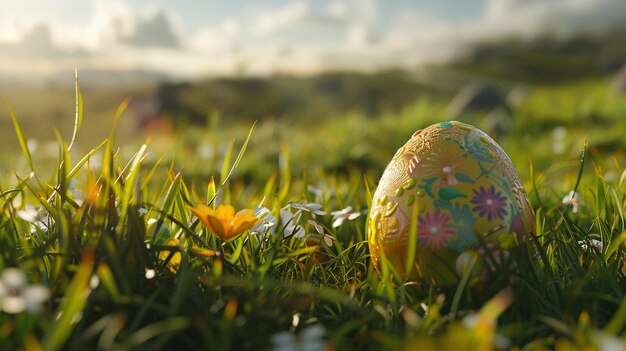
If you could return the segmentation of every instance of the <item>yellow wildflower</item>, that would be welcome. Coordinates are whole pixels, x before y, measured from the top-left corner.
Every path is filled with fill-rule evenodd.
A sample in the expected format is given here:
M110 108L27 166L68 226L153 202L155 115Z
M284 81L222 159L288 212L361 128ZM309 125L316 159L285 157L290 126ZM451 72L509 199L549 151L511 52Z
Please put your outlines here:
M250 209L245 209L235 213L234 208L230 205L219 205L215 210L204 205L200 205L195 208L191 208L192 213L212 232L218 237L225 241L236 237L240 234L254 226L258 219L254 214L254 211Z
M166 260L171 256L167 264L168 267L172 273L176 273L180 266L182 257L180 252L176 251L164 250L159 252L159 260L164 261ZM164 246L175 247L180 243L178 239L172 237L168 239Z

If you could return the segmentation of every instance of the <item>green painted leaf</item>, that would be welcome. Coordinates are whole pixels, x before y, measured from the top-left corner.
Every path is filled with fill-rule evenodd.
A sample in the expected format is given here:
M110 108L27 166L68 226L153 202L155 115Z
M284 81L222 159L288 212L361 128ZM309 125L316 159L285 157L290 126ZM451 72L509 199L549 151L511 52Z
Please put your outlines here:
M473 184L475 183L474 179L471 177L463 173L456 173L455 175L456 179L464 183Z
M424 186L420 185L420 188L424 190L431 198L435 196L434 195L432 191L432 186L433 188L434 182L438 179L437 177L433 177L431 178L423 179Z
M439 190L438 193L439 198L443 199L444 200L451 200L457 198L464 198L468 196L464 193L452 187L444 187Z

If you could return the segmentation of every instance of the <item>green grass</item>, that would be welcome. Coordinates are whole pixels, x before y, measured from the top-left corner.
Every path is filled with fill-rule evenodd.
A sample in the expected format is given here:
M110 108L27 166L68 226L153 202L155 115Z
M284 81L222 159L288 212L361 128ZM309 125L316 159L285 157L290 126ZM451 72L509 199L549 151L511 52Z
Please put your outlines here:
M267 120L254 127L215 121L204 128L189 129L161 142L157 139L145 144L116 144L117 120L124 118L124 104L114 112L108 136L79 153L66 142L79 129L70 127L57 139L55 157L46 159L30 150L27 140L28 128L22 128L18 110L13 120L21 156L10 158L12 172L3 172L0 188L0 268L17 267L26 274L27 284L44 284L51 294L38 312L0 313L0 349L56 350L67 349L137 350L182 349L271 349L284 343L312 347L324 343L328 349L482 349L518 347L527 350L596 347L625 341L623 335L626 319L625 239L626 175L623 165L625 145L617 130L624 130L625 98L607 94L605 80L538 88L515 112L510 132L499 140L519 170L536 213L537 234L511 256L511 264L489 273L488 284L437 287L397 280L384 265L379 276L369 261L364 215L333 228L332 212L351 206L355 211L366 210L379 175L395 151L417 129L442 119L446 104L421 100L399 113L390 112L374 119L352 114L313 125ZM189 208L198 204L232 204L236 209L264 207L279 220L281 209L296 215L291 221L278 220L271 233L246 233L229 242L220 241L192 215ZM556 154L552 149L553 127L566 127L565 151ZM580 194L578 211L562 203L562 197L575 188ZM291 205L304 202L320 204L325 214L316 214ZM304 238L283 234L296 223L304 228ZM580 157L588 135L590 145L584 157ZM483 122L480 116L468 117L479 126ZM592 245L592 239L602 242L602 250ZM210 155L201 155L202 146L211 149Z

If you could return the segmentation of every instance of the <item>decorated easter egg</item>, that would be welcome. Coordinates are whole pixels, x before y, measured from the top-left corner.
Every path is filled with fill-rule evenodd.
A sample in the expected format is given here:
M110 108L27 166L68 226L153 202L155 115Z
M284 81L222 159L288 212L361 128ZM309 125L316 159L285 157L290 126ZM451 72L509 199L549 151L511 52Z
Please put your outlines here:
M503 257L525 240L526 236L533 233L534 219L527 195L511 161L498 144L482 131L470 125L454 121L449 121L433 125L414 133L410 140L398 150L384 172L373 197L367 225L369 249L375 268L380 271L382 260L386 260L396 272L408 279L420 279L437 284L446 285L458 282L466 266L481 267L486 265L474 262L488 253L492 257ZM494 264L492 259L487 264Z

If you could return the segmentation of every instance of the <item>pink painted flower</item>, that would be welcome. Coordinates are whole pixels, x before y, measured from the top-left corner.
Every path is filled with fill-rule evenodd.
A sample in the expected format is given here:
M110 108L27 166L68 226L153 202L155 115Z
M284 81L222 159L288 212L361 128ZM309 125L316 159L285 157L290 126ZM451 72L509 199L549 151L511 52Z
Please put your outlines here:
M487 216L488 221L491 221L496 218L502 219L508 213L506 209L507 203L507 198L499 191L496 192L495 186L491 185L488 190L481 186L478 191L473 189L474 196L472 197L471 202L475 206L471 209L482 217Z
M440 248L445 247L448 242L455 236L455 230L446 227L450 220L451 219L449 215L445 213L441 213L438 208L433 212L427 212L419 216L418 221L418 238L428 246L432 248Z

